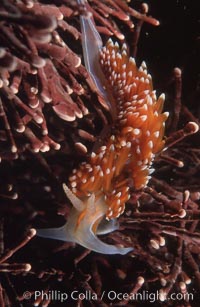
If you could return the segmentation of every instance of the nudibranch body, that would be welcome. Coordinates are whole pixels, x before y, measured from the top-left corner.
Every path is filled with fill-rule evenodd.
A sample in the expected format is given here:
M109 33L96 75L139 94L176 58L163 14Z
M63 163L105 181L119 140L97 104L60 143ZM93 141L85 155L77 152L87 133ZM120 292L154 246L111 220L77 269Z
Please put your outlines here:
M78 169L74 169L72 174L69 179L69 188L65 188L67 195L71 200L75 204L71 193L82 200L82 206L77 217L74 232L79 234L79 244L80 242L80 236L82 241L91 236L91 230L94 234L99 228L99 223L105 216L108 221L112 221L120 216L124 211L126 203L130 197L130 187L136 190L142 190L147 184L153 171L152 164L156 153L162 150L164 146L164 142L163 138L165 122L169 113L162 113L164 98L163 94L157 99L155 91L153 91L151 76L147 73L147 69L144 61L138 69L134 59L128 57L126 44L120 50L118 44L114 44L110 39L100 52L100 61L102 70L105 76L108 81L109 91L112 91L114 100L116 103L116 118L113 129L114 132L96 152L92 152L87 162L81 163ZM127 253L130 249L116 247L102 243L97 237L90 239L89 247L83 242L80 243L90 249L93 244L92 249L98 251L105 253ZM108 223L108 231L116 230L116 224Z
M101 39L89 16L81 16L84 52L84 57L87 68L105 100L109 99L107 92L112 94L112 100L115 104L116 114L113 126L113 134L105 140L105 144L91 154L87 161L80 164L78 169L74 169L69 179L68 186L64 185L65 193L73 205L66 225L58 229L50 229L38 230L38 235L77 243L96 252L107 254L125 254L133 249L132 247L120 247L106 244L98 239L97 235L110 232L118 228L116 220L124 211L126 203L130 197L130 188L141 191L147 184L153 171L152 163L156 154L164 148L164 128L168 113L162 113L164 98L163 94L157 99L156 94L153 89L151 77L147 72L146 65L144 61L138 69L135 60L127 55L127 46L123 44L121 51L117 43L113 44L110 38L105 47L101 48ZM90 37L98 42L90 63L91 44ZM103 72L105 78L101 78Z
M69 178L70 182L69 186L72 192L82 199L94 194L98 197L103 196L105 202L107 206L106 217L108 219L116 218L124 212L125 204L130 197L130 185L136 190L143 189L147 184L153 171L151 167L155 154L163 149L164 145L163 135L164 133L164 127L168 114L162 112L164 97L163 93L157 100L155 91L153 91L151 77L148 73L144 61L138 70L136 66L134 59L127 56L127 49L125 44L120 52L117 42L115 46L110 39L104 48L100 51L100 61L102 69L108 81L110 88L116 101L117 115L114 127L115 132L107 141L104 146L101 146L96 153L92 152L88 162L82 163L78 169L73 171L73 175Z
M144 61L138 69L134 59L128 57L126 45L123 45L121 51L118 45L109 40L106 45L100 52L100 61L103 73L108 81L109 90L112 90L114 100L116 101L116 118L113 129L114 132L96 152L92 152L87 162L81 163L78 169L74 169L69 179L68 187L64 185L66 194L73 204L73 208L66 224L58 230L40 230L39 235L47 237L52 237L63 240L75 242L87 248L101 253L110 254L125 254L133 249L131 248L118 247L106 244L99 240L96 235L109 232L118 228L115 219L119 217L124 211L126 203L130 197L130 187L136 190L142 190L147 184L153 171L152 164L156 153L162 150L164 146L164 142L163 138L165 122L168 116L166 112L162 113L164 98L163 94L157 99L155 91L153 91L151 76L147 73L147 69Z

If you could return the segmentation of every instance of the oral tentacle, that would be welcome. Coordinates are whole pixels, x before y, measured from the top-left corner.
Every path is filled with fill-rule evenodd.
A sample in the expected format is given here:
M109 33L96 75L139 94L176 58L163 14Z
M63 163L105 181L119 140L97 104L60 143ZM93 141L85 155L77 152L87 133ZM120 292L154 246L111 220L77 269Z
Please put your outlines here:
M74 194L72 192L65 183L64 185L63 183L63 189L68 199L72 202L74 207L75 207L77 211L81 211L80 212L84 210L84 206L85 207L83 202Z
M70 241L68 237L67 238L66 229L66 225L63 226L58 228L36 229L37 233L36 231L37 236L44 238L54 239L64 241Z

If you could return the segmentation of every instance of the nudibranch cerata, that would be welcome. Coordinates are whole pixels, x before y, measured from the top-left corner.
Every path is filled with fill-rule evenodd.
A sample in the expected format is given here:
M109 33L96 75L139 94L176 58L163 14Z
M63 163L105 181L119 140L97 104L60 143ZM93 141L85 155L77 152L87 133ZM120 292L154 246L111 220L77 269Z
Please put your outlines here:
M64 189L67 196L73 204L67 223L59 229L46 229L38 231L39 235L45 237L51 237L66 241L75 242L87 248L100 253L109 254L125 254L133 249L132 247L125 248L106 244L99 239L96 235L110 232L118 228L116 220L124 211L126 202L130 199L130 188L137 190L144 189L148 182L154 169L152 167L152 163L156 154L164 148L164 141L163 139L165 122L168 116L167 112L162 113L164 98L164 93L157 99L155 91L153 89L151 75L147 73L147 68L145 62L142 62L141 66L137 68L134 58L128 56L127 51L127 47L124 43L120 50L118 43L114 44L110 38L106 45L99 52L99 60L102 71L107 81L107 89L112 93L113 99L116 105L116 118L113 127L114 133L108 137L103 146L91 153L88 161L80 164L78 169L74 169L70 177L68 186L64 185Z

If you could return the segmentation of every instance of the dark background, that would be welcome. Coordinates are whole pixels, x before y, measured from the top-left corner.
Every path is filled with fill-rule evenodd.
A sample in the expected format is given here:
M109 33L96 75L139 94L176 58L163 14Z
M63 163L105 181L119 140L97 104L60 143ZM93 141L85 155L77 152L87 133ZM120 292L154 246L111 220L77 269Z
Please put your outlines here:
M187 96L198 90L199 92L199 84L200 62L199 58L200 54L200 2L197 0L171 0L167 1L154 0L146 2L149 4L149 14L156 18L160 21L160 26L156 27L146 24L144 24L138 46L138 59L145 59L153 76L155 87L163 87L168 78L171 74L174 67L178 67L182 69L183 83L183 92L189 103L190 98Z

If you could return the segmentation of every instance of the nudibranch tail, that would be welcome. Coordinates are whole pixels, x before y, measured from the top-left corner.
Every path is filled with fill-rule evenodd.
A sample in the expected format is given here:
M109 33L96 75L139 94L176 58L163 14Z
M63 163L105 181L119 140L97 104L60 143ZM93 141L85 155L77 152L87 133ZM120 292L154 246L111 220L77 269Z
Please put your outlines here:
M59 228L42 229L38 229L37 232L38 236L56 239L64 241L78 243L86 248L99 253L106 254L121 254L123 255L133 250L133 248L118 247L113 245L109 245L99 240L96 234L104 234L116 230L118 226L115 220L105 222L100 224L103 217L105 217L105 213L107 209L107 205L106 205L101 197L97 199L93 193L90 197L85 200L84 205L84 209L82 213L77 208L77 202L71 210L68 219L67 223L63 226ZM65 190L67 197L69 197L73 204L73 200L77 201L77 197L72 198L72 192L65 185Z
M102 40L94 24L93 18L91 13L87 11L87 0L77 0L77 2L85 7L85 14L81 15L80 18L82 37L82 46L83 50L84 62L85 66L90 74L98 90L99 94L103 97L106 102L108 107L110 107L110 102L108 93L105 89L106 80L104 75L102 72L99 61L99 53L103 46Z

